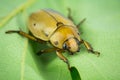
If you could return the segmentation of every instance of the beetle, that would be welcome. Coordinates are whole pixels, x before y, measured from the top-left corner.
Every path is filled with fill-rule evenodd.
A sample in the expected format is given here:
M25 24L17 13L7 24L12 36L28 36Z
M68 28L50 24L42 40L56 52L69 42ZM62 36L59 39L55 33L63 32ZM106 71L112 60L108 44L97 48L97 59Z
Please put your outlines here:
M86 20L84 19L77 25L75 25L71 16L71 11L72 10L68 9L69 14L68 12L68 18L55 11L51 10L47 10L43 9L41 10L33 13L29 16L28 23L28 27L30 31L33 34L31 35L30 35L20 30L10 30L5 32L8 33L17 33L32 40L42 43L40 42L48 42L54 47L52 48L51 48L39 51L40 52L36 53L40 55L47 52L53 51L55 50L58 57L66 63L67 63L68 68L70 69L70 65L68 59L61 53L64 51L69 51L67 52L73 55L75 53L80 51L80 45L83 44L84 44L84 45L88 51L92 52L93 53L98 55L99 57L100 53L98 51L94 51L90 44L86 41L81 38L80 36L80 32L78 31L78 27Z

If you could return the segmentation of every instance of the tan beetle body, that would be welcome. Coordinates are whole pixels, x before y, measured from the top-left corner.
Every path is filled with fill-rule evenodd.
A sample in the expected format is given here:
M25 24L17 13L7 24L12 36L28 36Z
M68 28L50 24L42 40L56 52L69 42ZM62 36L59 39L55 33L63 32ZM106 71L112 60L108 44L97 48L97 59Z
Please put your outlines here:
M100 53L96 51L94 51L90 44L82 39L80 37L78 29L79 25L86 19L83 19L77 26L72 22L72 18L70 14L70 10L69 8L69 13L68 18L67 18L56 12L51 10L41 10L37 12L32 13L29 18L28 21L28 27L30 31L31 31L34 36L28 34L20 30L10 30L5 32L8 33L17 33L32 40L39 42L50 42L53 46L53 48L42 50L39 52L38 53L39 55L44 53L53 51L54 49L56 52L57 56L65 62L67 63L69 70L70 68L70 67L69 63L67 59L62 53L63 51L67 51L71 54L78 52L79 52L80 48L79 46L82 44L84 44L84 45L88 51L89 51L93 53L98 55L98 57Z
M63 48L63 45L64 43L67 39L75 37L76 38L80 41L79 33L76 27L73 23L73 22L59 14L58 13L51 10L41 10L37 12L31 14L29 18L29 24L28 26L33 35L38 38L45 41L50 41L52 44L54 46L61 49ZM57 26L57 23L61 23L63 24L58 24Z

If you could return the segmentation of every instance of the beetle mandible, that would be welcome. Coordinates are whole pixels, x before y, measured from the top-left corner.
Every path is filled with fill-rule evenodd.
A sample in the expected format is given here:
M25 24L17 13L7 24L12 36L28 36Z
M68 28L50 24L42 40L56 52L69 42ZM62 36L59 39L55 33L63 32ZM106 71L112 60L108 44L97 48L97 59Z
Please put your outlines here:
M69 11L68 18L67 18L63 16L57 12L52 10L43 10L45 9L41 10L37 12L32 13L29 17L28 22L28 27L30 31L33 35L30 35L20 30L10 30L5 32L8 33L17 33L32 40L42 43L40 42L48 42L54 47L52 48L51 48L39 51L37 54L40 54L38 55L48 52L53 51L55 50L58 57L64 61L66 63L67 63L69 69L70 69L70 65L67 58L62 54L63 51L67 51L71 54L73 54L80 51L80 47L78 47L82 44L84 44L84 45L88 51L89 51L93 53L98 55L99 57L100 53L98 52L93 50L93 49L89 43L81 38L80 35L79 30L78 32L78 27L86 20L84 19L77 25L76 26L73 22L73 20L71 16L71 11L69 8L68 11Z

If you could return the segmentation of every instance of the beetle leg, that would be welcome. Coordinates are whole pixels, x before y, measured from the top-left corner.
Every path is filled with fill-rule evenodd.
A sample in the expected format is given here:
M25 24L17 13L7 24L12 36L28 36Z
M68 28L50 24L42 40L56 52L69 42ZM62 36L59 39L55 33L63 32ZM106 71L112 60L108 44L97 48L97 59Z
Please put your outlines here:
M48 48L50 49L41 50L36 54L38 55L42 55L40 54L51 52L56 50L56 48Z
M97 55L98 57L100 54L100 52L96 51L94 51L90 44L88 42L84 41L83 42L83 43L89 52L93 52L92 53Z
M71 15L71 10L72 9L68 8L68 18L75 23ZM87 19L85 18L77 24L77 28L79 28L79 26Z
M79 28L79 26L87 19L85 18L77 24L77 28Z
M73 20L73 19L71 15L71 10L72 9L68 8L68 17L72 22Z
M45 42L41 40L36 38L35 37L28 34L20 30L10 30L5 32L8 34L9 33L17 33L25 37L34 41L40 42L43 43L41 42Z
M68 68L69 69L70 69L70 65L68 60L65 56L64 58L64 55L63 55L61 50L56 50L56 52L57 56L67 64Z

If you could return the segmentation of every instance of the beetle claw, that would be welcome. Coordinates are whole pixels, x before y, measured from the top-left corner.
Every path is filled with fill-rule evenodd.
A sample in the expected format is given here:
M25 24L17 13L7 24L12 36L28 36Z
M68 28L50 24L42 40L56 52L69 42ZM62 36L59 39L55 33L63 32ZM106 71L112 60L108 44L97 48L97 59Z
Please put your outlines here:
M95 53L97 56L98 58L100 56L100 52L95 51Z
M88 52L90 52L96 55L97 55L98 58L100 56L100 52L91 50L88 50Z

